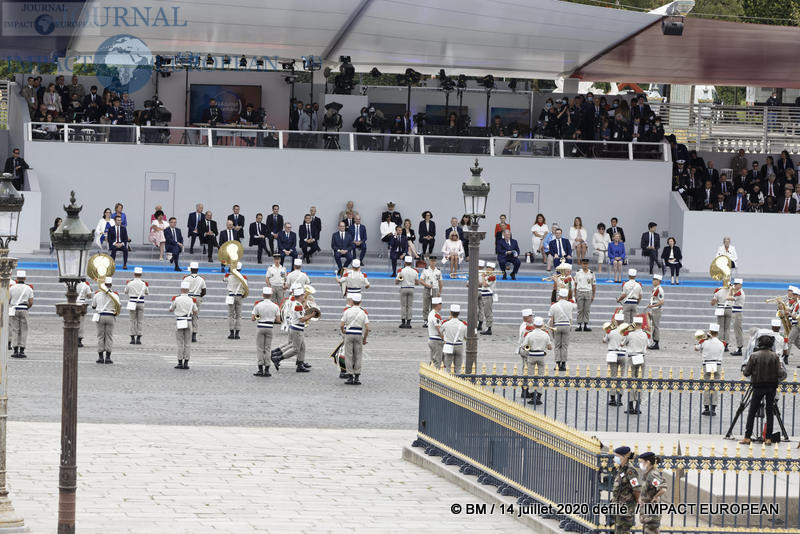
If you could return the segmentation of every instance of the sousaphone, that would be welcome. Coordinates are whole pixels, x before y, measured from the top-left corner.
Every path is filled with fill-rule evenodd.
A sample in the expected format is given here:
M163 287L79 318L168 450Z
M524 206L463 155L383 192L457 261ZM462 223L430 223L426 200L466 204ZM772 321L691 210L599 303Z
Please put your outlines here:
M87 266L87 276L93 280L98 284L99 289L103 292L112 300L116 317L121 312L121 304L118 296L107 288L105 284L106 278L111 277L115 272L115 264L114 260L110 255L103 253L97 253L89 258Z
M242 243L236 240L229 240L219 246L218 253L218 257L221 262L230 266L230 273L239 280L243 288L243 298L247 297L249 293L249 288L246 280L237 269L238 262L240 262L244 253Z
M730 257L723 255L718 255L711 263L709 270L710 275L712 279L723 281L723 285L725 288L729 287L731 278L731 269L732 263Z

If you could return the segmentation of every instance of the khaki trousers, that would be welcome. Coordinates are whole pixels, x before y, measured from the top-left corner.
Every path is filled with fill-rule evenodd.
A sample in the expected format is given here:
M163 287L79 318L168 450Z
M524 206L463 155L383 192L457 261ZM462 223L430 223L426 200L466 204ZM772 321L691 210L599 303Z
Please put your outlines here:
M262 328L258 327L256 335L257 364L269 367L270 361L272 336L273 332L273 328Z
M15 309L15 315L9 317L9 322L11 329L11 335L10 337L12 346L25 348L28 331L28 309Z
M363 351L363 335L359 334L345 334L344 345L344 351L347 373L357 375L361 373L361 367Z
M711 405L716 404L717 392L712 389L704 392L702 398L703 396L703 405ZM721 374L719 371L711 373L704 370L702 372L702 378L705 380L718 380L721 378ZM718 368L722 366L719 364Z
M193 311L191 317L191 325L193 333L197 333L199 325L199 313L200 307L202 303L202 297L193 297L197 308L197 312Z
M491 328L493 324L493 296L490 295L486 296L480 295L478 302L478 320L484 323L484 328Z
M526 356L526 363L528 371L528 376L538 376L540 377L544 375L546 371L544 357L542 356ZM543 394L543 388L539 387L535 387L531 390L536 393ZM525 386L527 389L527 384Z
M144 303L136 303L136 310L129 310L130 322L130 336L142 336L142 330L144 311Z
M443 351L443 341L439 340L428 339L428 345L430 352L430 361L436 368L440 368L442 364Z
M608 362L609 369L609 373L612 378L616 377L623 378L627 378L626 370L627 360L627 356L623 354L624 355L618 355L616 363ZM615 393L621 396L622 392L622 388L615 388Z
M410 321L412 317L413 298L414 292L414 288L407 288L401 287L400 290L401 320L406 320Z
M626 303L628 304L623 304L622 309L624 316L624 321L630 324L634 323L633 322L633 318L637 315L637 304L633 303Z
M284 290L283 285L271 285L272 290L272 294L270 296L270 300L279 306L283 300L284 294Z
M443 354L444 363L448 371L450 372L451 366L455 365L455 373L460 373L461 369L464 365L464 345L462 344L460 345L453 345L453 353L449 354Z
M241 330L241 320L242 300L242 296L237 295L233 297L234 299L234 303L228 305L228 330Z
M732 312L732 319L734 336L736 341L736 347L744 347L744 339L742 321L743 320L742 311L737 312Z
M431 299L434 297L439 296L438 286L430 289L424 289L422 297L422 310L423 322L427 323L428 318L431 308Z
M288 350L283 351L283 360L294 356L296 357L296 362L300 363L304 362L305 356L305 348L304 331L295 330L290 328L288 332L288 342L289 346Z
M652 308L650 312L652 320L652 339L654 342L658 342L660 338L660 321L662 313L661 308Z
M632 378L644 378L645 364L637 365L630 364L630 362L628 362L630 366ZM637 388L635 391L629 390L628 397L628 401L639 401L641 396L640 389Z
M590 311L592 300L592 294L591 290L579 290L576 297L577 309L577 324L588 324L590 317Z
M724 308L724 315L717 316L717 321L719 325L720 330L719 335L719 339L727 345L729 341L731 321L732 321L732 310L729 308Z
M187 328L181 329L176 329L177 353L177 360L189 360L191 352L191 339L192 327L187 325Z
M111 315L100 315L97 325L97 351L102 352L106 351L110 353L113 349L113 334L115 323L115 316Z
M800 349L800 326L796 325L793 325L789 333L788 340L787 350L787 354L791 354L791 350L793 346Z
M570 325L561 325L559 326L555 326L554 333L554 353L556 362L567 362L570 330Z

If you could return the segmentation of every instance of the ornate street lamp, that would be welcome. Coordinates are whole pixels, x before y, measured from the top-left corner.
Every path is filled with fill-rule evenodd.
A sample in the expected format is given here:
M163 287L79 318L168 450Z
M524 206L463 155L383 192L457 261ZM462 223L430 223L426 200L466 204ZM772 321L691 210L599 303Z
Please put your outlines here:
M468 287L468 316L466 340L466 373L472 373L477 371L477 351L478 347L477 324L477 310L479 294L478 281L478 266L480 243L485 238L485 232L478 231L478 225L479 219L484 218L490 185L481 178L482 169L475 159L475 165L470 170L472 175L468 182L462 183L462 192L464 197L465 213L470 219L469 231L464 232L470 251L469 257L468 276L470 283Z
M86 311L86 304L77 304L77 285L85 279L89 248L94 236L94 231L90 231L78 217L82 207L76 204L75 192L71 191L70 206L64 206L67 216L65 220L55 231L51 232L51 241L56 251L58 264L59 281L64 282L67 288L67 303L56 304L57 314L64 319L63 343L61 450L59 481L58 534L75 533L76 459L78 338L80 318Z
M27 532L23 518L17 514L9 498L6 480L6 445L8 398L8 341L9 333L8 322L9 290L11 274L17 264L17 259L8 256L10 241L17 241L20 214L24 203L24 197L13 186L11 173L3 173L0 177L0 532Z

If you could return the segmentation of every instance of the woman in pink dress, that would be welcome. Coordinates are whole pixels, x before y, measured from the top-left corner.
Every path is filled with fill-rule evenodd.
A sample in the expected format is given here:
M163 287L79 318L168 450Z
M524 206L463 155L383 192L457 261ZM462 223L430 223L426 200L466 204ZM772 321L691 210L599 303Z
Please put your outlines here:
M442 260L446 265L449 261L450 269L450 278L455 278L460 262L464 259L465 253L463 245L461 241L458 237L458 233L454 231L450 233L449 239L445 240L442 250Z
M153 245L155 247L159 249L160 255L159 260L164 260L165 243L164 230L167 228L168 224L165 219L165 215L163 211L159 210L154 214L154 219L151 224L149 236L149 240Z

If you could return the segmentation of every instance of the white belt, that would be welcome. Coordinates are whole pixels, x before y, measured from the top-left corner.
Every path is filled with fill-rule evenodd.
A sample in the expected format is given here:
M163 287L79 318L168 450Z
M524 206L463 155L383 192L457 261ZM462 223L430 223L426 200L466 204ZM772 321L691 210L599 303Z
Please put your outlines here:
M347 293L361 293L361 288L354 288L346 287Z
M186 315L182 316L176 316L176 320L187 320L191 319L190 315Z
M742 312L743 308L744 307L738 306L734 306L732 310L735 313Z
M363 334L363 329L360 327L349 327L345 329L345 334L348 334L359 335Z
M434 336L429 336L429 340L439 341L443 341L442 338Z
M728 309L729 309L732 307L728 305L717 305L717 308Z
M304 331L305 325L295 325L293 324L289 326L289 329L297 331Z
M274 323L272 322L263 322L260 321L257 323L257 327L260 328L267 328L272 329Z
M541 357L543 357L547 354L543 351L528 351L528 356Z
M188 296L193 297L201 297L201 295L199 294L188 293Z
M555 321L554 326L568 326L571 324L568 322L556 322Z

